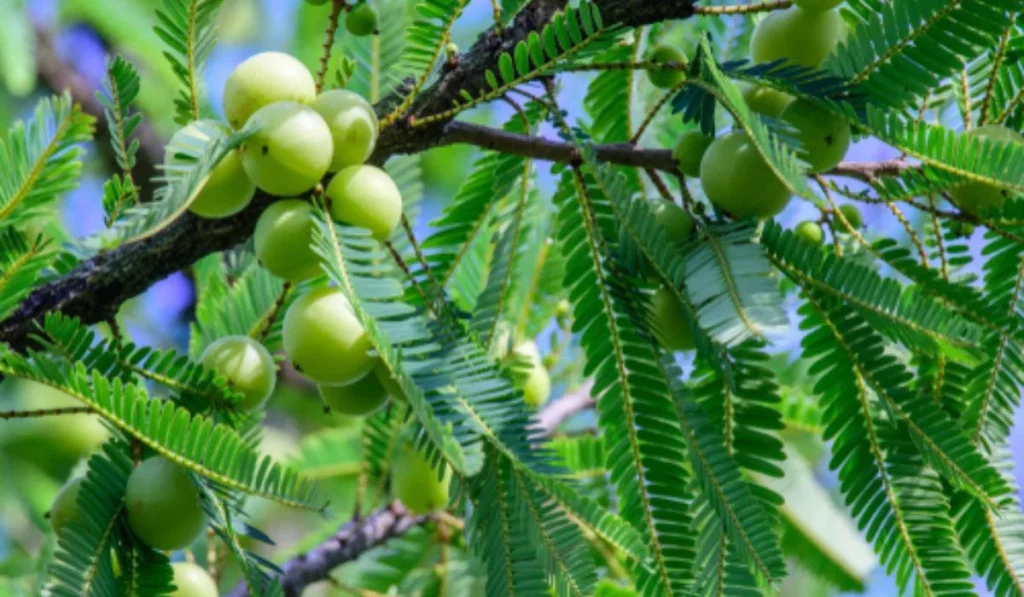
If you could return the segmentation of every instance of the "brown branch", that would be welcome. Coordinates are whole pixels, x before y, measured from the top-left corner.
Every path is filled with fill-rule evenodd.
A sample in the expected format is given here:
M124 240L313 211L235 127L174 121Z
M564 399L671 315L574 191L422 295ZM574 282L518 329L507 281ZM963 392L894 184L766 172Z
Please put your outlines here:
M543 407L538 414L535 429L540 437L551 437L563 423L576 414L594 407L597 403L591 394L593 389L594 381L588 381L574 391L566 394L550 402Z
M67 91L75 103L79 104L84 112L96 118L98 122L96 129L96 142L101 151L108 153L108 161L115 163L110 142L110 134L105 122L104 108L96 96L96 89L59 56L55 46L52 34L38 25L35 29L36 43L36 55L40 80L48 87L58 93ZM141 201L146 201L153 196L155 185L153 181L157 174L156 165L162 162L164 154L164 141L143 119L131 137L140 141L139 151L136 155L136 163L131 173L134 180L140 189L139 197Z
M306 587L314 583L329 579L331 571L342 564L357 559L361 554L405 533L412 528L430 519L410 514L397 501L361 519L348 522L333 535L315 548L291 559L282 566L283 573L280 581L286 597L298 597ZM247 597L251 594L243 581L229 593L226 597Z

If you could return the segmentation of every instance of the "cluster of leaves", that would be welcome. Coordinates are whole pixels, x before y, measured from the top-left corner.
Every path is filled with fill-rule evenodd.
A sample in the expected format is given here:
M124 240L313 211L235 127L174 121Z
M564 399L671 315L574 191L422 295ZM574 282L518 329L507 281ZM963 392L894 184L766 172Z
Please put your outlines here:
M351 430L330 430L307 440L292 464L259 455L260 417L238 413L227 381L193 362L207 344L224 335L249 335L278 350L282 315L297 290L272 277L243 247L196 262L197 301L188 356L99 336L76 320L53 313L37 328L32 349L0 344L0 375L28 379L67 393L107 424L113 436L87 463L78 520L60 539L46 566L47 590L62 595L165 594L170 591L169 559L134 540L124 521L122 498L133 455L160 453L184 465L199 482L217 542L231 551L252 594L277 594L280 568L247 549L270 538L246 523L246 495L322 513L327 505L322 488L346 478L358 508L386 503L391 458L407 426L434 467L451 471L452 512L464 524L421 527L364 555L344 579L365 590L406 594L569 595L756 595L776 592L788 573L839 589L861 589L877 558L903 591L924 595L971 595L975 574L997 595L1024 595L1024 524L1005 450L1024 375L1020 325L1024 265L1024 149L954 132L973 124L1024 122L1020 0L853 0L843 7L850 35L822 70L739 61L708 34L722 16L633 30L605 20L596 2L580 2L503 54L484 75L486 89L461 89L449 110L416 116L411 127L452 119L467 110L503 99L514 106L501 134L529 136L551 127L579 159L551 167L553 193L534 159L493 150L482 153L422 243L402 226L385 247L360 230L336 224L318 201L312 246L322 261L324 277L347 296L380 361L404 396ZM166 173L154 202L140 203L135 180L138 73L120 57L111 60L103 100L118 170L103 189L109 231L59 250L59 240L30 227L75 183L94 122L65 96L41 102L28 124L16 124L0 144L0 300L0 320L15 312L34 289L100 250L156 235L183 212L214 164L247 137L196 134L167 149L184 158ZM698 189L682 178L600 162L596 146L675 138L689 127L713 133L727 123L742 131L790 192L816 206L836 230L834 195L892 206L908 203L928 219L902 241L835 234L831 247L807 242L775 222L730 221L710 209ZM383 124L397 122L434 80L453 27L468 2L383 0L382 39L339 42L333 61L339 81L375 100L395 87L400 75L414 78ZM737 81L768 86L811 102L904 154L904 168L854 190L819 176L822 196L813 189L790 128L747 107ZM556 319L563 324L556 366L563 391L587 377L596 403L596 433L561 432L553 439L539 437L507 360L496 359L503 321L519 339L538 337ZM179 85L174 112L182 125L204 114L199 73L215 41L216 0L165 0L156 30ZM678 301L697 348L690 373L660 346L650 298L657 284ZM665 95L650 93L640 58L648 46L670 37L688 49L685 81ZM1001 186L1014 196L1001 211L980 216L935 207L949 188L966 180ZM697 224L689 240L671 241L657 223L647 198L678 193ZM550 80L592 69L583 105L591 122L568 122ZM414 220L422 186L419 157L394 158L385 166L404 191L407 218ZM966 272L965 246L951 227L964 222L986 226L981 279ZM799 327L803 340L795 366L771 362L772 340ZM811 472L813 460L828 450L843 510ZM524 2L494 3L495 28L508 26ZM730 23L742 39L753 20L743 14ZM799 304L795 324L784 303Z

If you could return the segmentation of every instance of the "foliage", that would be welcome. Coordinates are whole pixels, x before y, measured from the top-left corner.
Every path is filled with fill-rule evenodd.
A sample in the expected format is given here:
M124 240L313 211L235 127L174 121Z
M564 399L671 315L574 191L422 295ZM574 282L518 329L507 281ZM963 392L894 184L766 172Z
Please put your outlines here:
M974 594L976 577L996 596L1024 595L1024 520L1010 458L1010 437L1024 384L1024 144L963 134L993 123L1019 131L1024 119L1022 0L847 0L840 10L849 31L824 64L750 63L745 48L755 24L788 4L495 0L481 11L466 0L369 0L381 14L378 35L356 38L337 26L352 4L312 2L300 9L293 52L317 73L318 88L344 87L371 100L381 125L372 163L385 169L403 196L402 218L385 241L334 219L321 185L299 195L314 206L311 246L321 271L300 283L279 280L260 265L247 238L268 194L237 215L202 224L188 209L221 162L255 133L216 125L204 86L218 47L251 0L122 0L94 4L64 0L64 15L93 25L114 42L97 97L44 97L0 138L0 469L13 480L0 487L0 594L171 595L171 561L184 557L211 571L224 594L291 595L330 575L340 589L358 594L619 597L645 596L823 594L870 589L873 568L884 568L896 593L938 597ZM391 399L365 418L332 414L284 354L285 316L297 296L326 284L339 289L365 336L375 377ZM683 132L698 128L709 137L732 127L793 198L788 211L764 221L736 220L711 203L699 183L676 171L668 151ZM183 554L163 554L145 545L130 529L123 494L134 465L155 454L174 460L194 481L210 525ZM794 126L748 105L748 84L792 96L842 119L857 140L888 147L892 160L848 163L811 175ZM243 412L234 380L199 364L206 346L225 336L247 336L278 357L277 389L266 411ZM194 303L182 313L173 342L153 342L130 299L162 259L187 270ZM100 231L70 241L55 207L101 166L85 160L96 117L105 119ZM391 501L392 461L410 442L451 495L439 513L409 513ZM516 346L536 342L555 391L538 413L524 402ZM157 180L137 180L138 167L158 165L139 137L169 116L192 132L175 137ZM74 475L83 477L74 519L55 537L44 515L55 488ZM0 80L17 91L36 66L13 39L0 42ZM950 190L965 184L998 191L999 205L981 213L953 200ZM102 421L103 437L78 448L63 422L70 413ZM165 240L182 229L216 236L218 251L203 255ZM447 152L455 142L479 147L463 164L444 157L445 177L431 177L429 151ZM693 225L680 234L663 221L652 199L679 205ZM810 212L828 240L816 244L790 229ZM681 48L684 61L659 65L645 58L660 43ZM655 89L648 74L669 69L683 75L672 89ZM663 347L665 333L686 337L684 356ZM38 68L44 81L60 56L40 51ZM868 208L867 227L850 224L850 204ZM668 319L655 297L667 298L678 310ZM0 23L16 9L0 1Z

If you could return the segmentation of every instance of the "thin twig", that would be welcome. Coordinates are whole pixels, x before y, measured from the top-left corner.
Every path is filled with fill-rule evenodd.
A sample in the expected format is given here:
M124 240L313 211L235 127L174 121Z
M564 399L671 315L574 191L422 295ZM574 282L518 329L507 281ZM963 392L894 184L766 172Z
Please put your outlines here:
M85 414L92 414L94 411L89 407L64 407L62 408L55 408L27 410L0 411L0 420L13 419L36 418L50 416L66 415Z
M332 0L331 10L329 15L319 63L319 67L316 79L316 90L318 94L323 90L327 72L336 34L339 24L339 16L343 9L348 9L344 0Z
M695 7L695 13L702 15L724 15L745 14L778 10L788 8L793 5L791 0L774 0L766 2L747 4L716 6L699 6Z

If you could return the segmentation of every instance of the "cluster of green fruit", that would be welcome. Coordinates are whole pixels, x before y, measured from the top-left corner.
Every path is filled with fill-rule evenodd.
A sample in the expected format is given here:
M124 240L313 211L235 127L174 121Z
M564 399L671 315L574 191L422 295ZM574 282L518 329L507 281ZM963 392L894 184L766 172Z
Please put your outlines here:
M366 229L379 241L387 240L402 217L402 197L396 184L385 171L365 163L376 146L380 126L371 104L355 93L340 89L319 93L310 71L294 57L278 52L264 52L245 60L229 75L224 92L224 114L231 127L255 130L250 138L215 165L190 205L190 210L203 217L220 218L236 214L249 203L257 187L270 195L284 197L265 209L254 228L254 250L260 262L271 274L292 282L305 281L321 273L320 259L311 246L316 222L314 211L306 196L329 173L334 173L325 190L333 220ZM331 288L317 288L294 301L284 319L284 350L295 367L319 385L322 397L333 410L355 417L370 414L387 400L386 382L370 374L376 362L369 354L370 343L343 293ZM237 407L245 411L260 407L273 392L276 376L273 358L259 342L244 336L232 336L215 340L200 357L203 365L226 376L231 388L244 397ZM349 19L359 19L368 10L376 17L371 6L363 3L349 10ZM196 127L178 133L196 137Z
M790 201L791 194L744 131L732 131L713 139L697 131L689 131L681 137L673 152L684 175L700 178L705 195L720 211L734 218L769 218L781 212ZM794 64L818 68L835 48L845 31L845 25L834 7L840 2L828 0L802 0L786 10L775 11L758 23L751 38L750 57L756 64L781 60ZM809 174L830 170L841 161L850 146L851 130L847 120L804 100L796 99L767 87L747 86L744 90L744 99L752 111L780 120L793 130L802 147L800 156L807 164ZM651 71L651 82L660 86L680 84L684 76L683 71ZM653 51L658 62L667 61L670 53L676 53L671 62L681 62L683 58L676 49L660 46Z
M207 526L207 519L198 489L186 469L161 455L145 459L129 476L125 492L125 507L129 527L139 539L154 549L163 550L178 550L186 547L196 540ZM216 597L218 593L215 581L205 570L194 564L181 562L172 564L173 582L177 588L171 597ZM49 513L51 525L59 537L71 522L82 517L78 502L83 478L77 477L68 482L57 495ZM120 576L119 564L115 554L113 562L115 576Z

